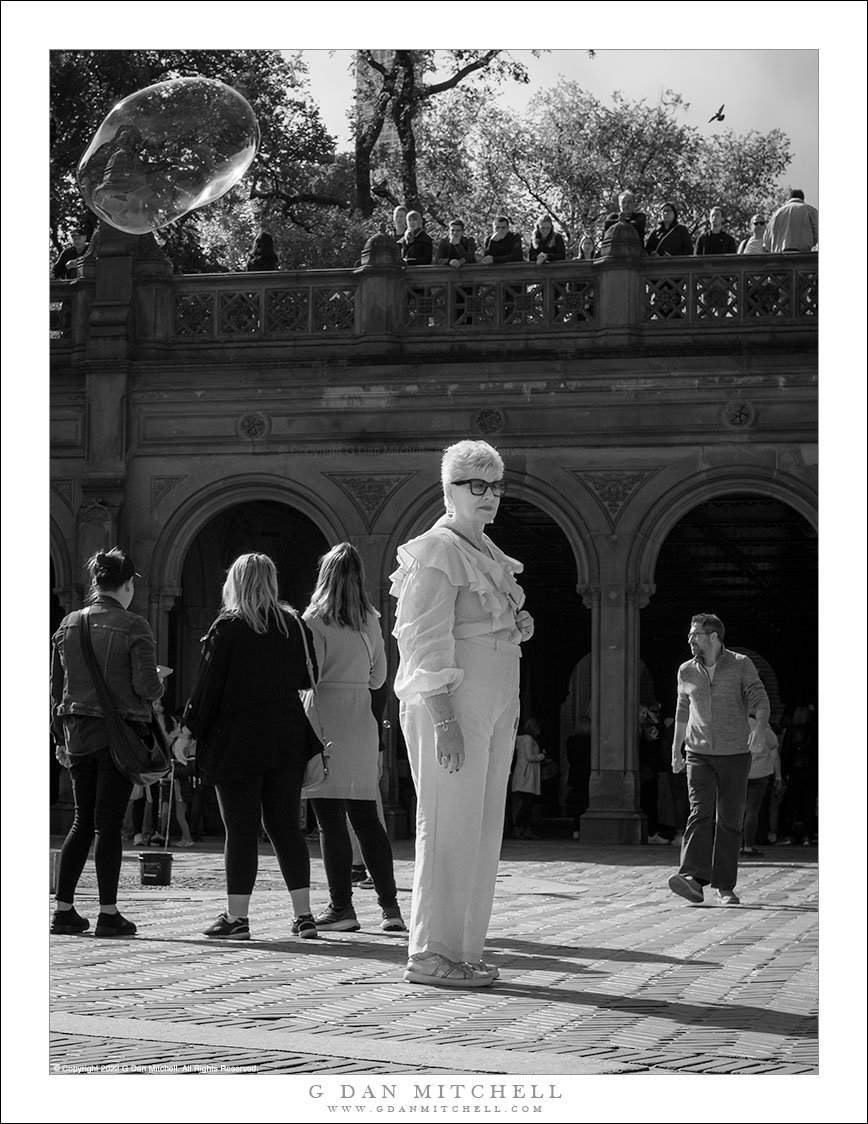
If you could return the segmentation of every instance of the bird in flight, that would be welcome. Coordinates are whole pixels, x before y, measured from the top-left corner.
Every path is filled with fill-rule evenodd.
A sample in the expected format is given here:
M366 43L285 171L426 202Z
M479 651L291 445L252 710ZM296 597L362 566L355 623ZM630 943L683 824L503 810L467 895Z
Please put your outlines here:
M725 108L725 104L722 104L716 113L710 118L708 123L711 123L715 121L723 121L725 117L723 110Z

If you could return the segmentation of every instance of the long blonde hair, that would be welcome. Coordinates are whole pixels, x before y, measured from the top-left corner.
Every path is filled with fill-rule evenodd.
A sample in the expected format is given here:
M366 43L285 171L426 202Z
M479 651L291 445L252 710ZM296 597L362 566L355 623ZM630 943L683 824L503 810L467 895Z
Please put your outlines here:
M365 579L363 562L356 548L350 542L343 542L334 547L320 559L317 583L307 611L319 617L327 624L335 623L361 632L369 614L375 611L365 591Z
M283 635L290 635L286 615L292 609L278 599L277 569L269 556L259 553L250 553L238 557L229 568L222 591L222 604L224 611L241 618L257 634L267 633L272 617Z

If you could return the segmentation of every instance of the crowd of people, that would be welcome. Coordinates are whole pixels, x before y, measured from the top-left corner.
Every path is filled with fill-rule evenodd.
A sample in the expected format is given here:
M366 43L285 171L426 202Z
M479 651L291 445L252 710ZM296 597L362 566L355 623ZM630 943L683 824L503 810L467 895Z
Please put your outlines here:
M169 843L173 804L183 846L192 844L184 780L191 774L214 790L225 830L226 907L203 934L211 940L248 940L262 829L273 847L292 904L291 932L312 940L322 931L355 932L361 927L352 899L360 868L375 890L383 932L410 934L405 981L445 987L485 987L498 979L498 968L483 958L503 835L530 840L534 804L558 778L558 764L540 745L541 723L530 715L519 729L519 658L535 627L518 580L523 564L505 554L486 533L508 488L499 452L484 441L465 440L445 449L439 470L445 512L427 531L400 546L391 585L399 659L394 684L416 800L415 867L409 927L398 904L391 846L378 804L381 727L372 702L388 675L380 616L367 596L362 558L352 543L340 543L322 556L311 601L302 613L280 599L277 569L267 554L242 554L228 567L218 614L203 640L199 675L182 715L169 726L160 706L169 669L157 664L155 640L147 621L129 610L139 573L128 554L117 548L95 554L87 563L92 585L87 606L64 617L53 639L51 690L53 735L59 760L69 768L76 813L60 853L52 933L84 934L91 924L74 909L77 886L92 842L100 897L95 937L132 937L137 925L120 914L117 903L125 813L137 837L144 840L148 793L135 787L118 754L115 714L143 739L155 720L171 743L175 765L151 805L151 823ZM792 837L812 841L816 832L816 743L809 708L797 709L780 745L769 727L769 699L751 659L723 646L724 625L714 614L693 617L688 640L693 657L678 671L678 711L662 724L656 704L643 710L640 737L641 802L655 844L681 837L681 869L669 881L674 893L697 903L706 884L716 888L721 905L738 904L735 887L739 854L754 855L762 813L764 838L772 841L784 814L780 797L789 788ZM316 911L311 904L310 856L299 817L307 765L325 750L329 767L311 792L328 888L328 904ZM584 719L566 747L574 807L574 838L590 801L591 721ZM673 770L668 805L663 800L666 749Z
M419 211L398 205L392 213L392 231L405 266L437 265L460 269L463 265L529 262L539 265L568 260L590 260L599 256L602 237L619 221L634 228L642 248L648 256L673 256L802 252L818 249L818 210L805 202L803 190L795 189L768 221L759 213L752 215L749 233L739 241L727 229L723 207L712 206L701 231L695 239L680 220L676 203L668 201L661 206L657 224L647 232L648 216L636 208L636 196L631 190L618 195L618 210L607 214L598 240L592 231L580 230L573 239L574 252L568 254L566 234L557 230L553 217L547 212L540 213L526 246L505 215L495 216L490 233L478 242L466 233L464 220L456 217L449 222L447 234L434 242ZM73 279L89 245L83 228L72 232L72 243L61 252L52 269L55 279ZM281 269L272 234L262 230L245 265L248 271L269 272Z

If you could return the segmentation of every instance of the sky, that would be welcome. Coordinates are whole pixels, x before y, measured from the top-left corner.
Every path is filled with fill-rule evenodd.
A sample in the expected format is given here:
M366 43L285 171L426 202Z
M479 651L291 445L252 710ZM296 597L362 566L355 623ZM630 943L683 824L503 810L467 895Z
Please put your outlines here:
M656 104L668 88L680 94L691 107L680 119L706 135L728 128L740 136L753 130L766 133L777 127L787 134L794 159L781 181L782 190L801 186L809 202L819 206L819 52L815 49L686 49L664 50L642 49L598 49L594 59L589 59L584 48L552 50L536 58L529 49L510 52L528 67L530 84L504 83L498 97L501 104L521 113L537 91L553 86L560 76L575 81L606 103L614 91L620 91L629 99ZM353 80L349 70L352 50L303 50L303 57L308 66L311 91L329 131L336 136L340 150L351 146L347 112L352 107ZM725 104L725 122L708 123L721 104Z

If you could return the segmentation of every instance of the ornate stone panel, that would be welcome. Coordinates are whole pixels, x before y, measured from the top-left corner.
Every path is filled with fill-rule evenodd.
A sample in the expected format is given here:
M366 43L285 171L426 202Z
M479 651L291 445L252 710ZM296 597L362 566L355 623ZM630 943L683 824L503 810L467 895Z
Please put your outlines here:
M72 497L73 493L73 479L68 476L63 478L53 478L50 482L51 489L63 502L71 512L73 509Z
M568 470L571 475L590 490L606 515L610 525L614 527L622 510L630 498L653 476L658 472L659 468L627 470Z
M155 476L151 477L150 486L150 511L153 511L176 485L186 478L186 474L171 476Z
M397 490L403 484L416 474L415 472L395 473L382 472L366 473L339 473L323 473L348 495L363 518L366 526L370 530L388 500Z

